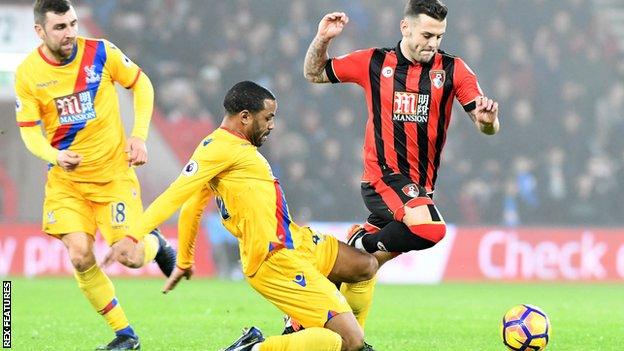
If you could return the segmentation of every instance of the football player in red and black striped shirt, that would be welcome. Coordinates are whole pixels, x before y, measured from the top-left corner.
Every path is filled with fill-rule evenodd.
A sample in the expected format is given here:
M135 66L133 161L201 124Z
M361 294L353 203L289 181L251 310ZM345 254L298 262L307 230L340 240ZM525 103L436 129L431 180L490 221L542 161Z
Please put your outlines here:
M363 153L365 162L362 180L362 195L371 213L364 228L352 234L348 243L370 252L374 252L381 264L403 252L426 249L433 246L444 237L446 230L445 222L435 206L432 198L454 98L458 100L480 131L491 136L499 130L498 103L483 95L475 74L462 59L439 50L440 43L446 30L447 7L438 0L408 0L400 26L402 39L395 47L358 50L342 56L329 58L327 51L331 40L340 34L348 21L347 14L340 12L328 13L319 23L317 35L311 43L305 58L304 75L310 81L316 83L356 83L364 89L368 112ZM357 317L363 325L372 296L372 282L369 291L368 301L355 301L355 305L362 304L362 316ZM342 288L356 313L360 306L353 306L353 293L348 286Z

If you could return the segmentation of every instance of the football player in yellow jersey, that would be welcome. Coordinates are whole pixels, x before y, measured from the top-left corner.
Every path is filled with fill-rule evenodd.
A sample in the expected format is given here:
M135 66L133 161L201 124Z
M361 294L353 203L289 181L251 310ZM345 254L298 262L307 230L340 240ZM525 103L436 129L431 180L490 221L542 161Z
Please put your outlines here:
M16 116L21 135L27 148L35 155L49 163L43 210L43 232L62 240L67 249L79 286L95 310L102 315L116 334L114 340L101 348L118 350L139 349L140 343L116 297L113 283L98 266L93 251L94 236L97 228L110 246L128 235L131 226L142 212L139 184L132 166L139 166L147 162L146 139L153 106L153 88L148 77L114 45L102 39L91 39L77 36L78 21L76 13L69 0L37 0L34 5L35 29L43 43L22 62L16 72ZM155 259L165 275L169 276L175 265L175 252L157 230L133 243L129 254L118 259L125 266L136 268ZM135 122L131 137L126 140L121 120L114 82L134 91ZM47 138L41 134L41 124L45 131Z
M285 313L301 323L305 329L296 333L264 338L259 330L253 327L226 350L328 350L361 350L364 346L364 336L348 304L333 282L352 282L370 279L377 271L377 261L373 256L350 247L332 236L320 234L307 227L301 227L293 222L279 181L273 174L269 164L257 149L266 139L273 128L277 106L275 98L270 91L252 82L246 81L234 85L227 93L223 103L226 113L220 128L208 135L198 146L180 175L146 210L133 231L139 238L163 222L182 206L179 221L179 245L177 265L164 288L164 292L170 292L183 277L191 278L194 261L194 244L202 212L210 198L215 197L225 227L239 240L242 268L248 283L264 297ZM120 254L119 247L113 247L105 261Z

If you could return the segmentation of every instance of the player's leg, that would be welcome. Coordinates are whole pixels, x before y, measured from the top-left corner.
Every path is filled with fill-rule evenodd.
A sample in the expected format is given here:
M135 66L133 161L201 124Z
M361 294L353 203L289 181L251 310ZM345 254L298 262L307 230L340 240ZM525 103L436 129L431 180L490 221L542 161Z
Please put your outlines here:
M434 204L423 188L414 183L408 178L401 175L392 175L371 183L362 184L362 195L366 205L371 213L364 228L354 233L350 233L349 244L353 246L373 253L379 262L379 266L392 259L402 252L427 249L433 246L444 237L446 227ZM376 278L362 282L342 285L341 291L351 306L360 325L364 328L372 303Z
M362 248L369 252L383 251L390 252L404 252L427 249L435 245L446 235L446 225L432 199L421 186L412 182L409 178L396 174L362 185L362 194L367 206L375 216L388 220L388 223L372 236L362 233L353 238L352 242L355 247Z
M258 345L258 350L360 350L364 344L363 339L363 333L359 327L348 305L333 283L314 267L313 262L310 256L297 251L284 249L273 253L262 265L254 276L246 278L252 286L267 299L287 314L299 321L306 329L292 334L268 337ZM337 317L336 322L327 323Z
M117 345L121 349L134 349L139 346L138 339L129 323L121 306L117 301L113 284L103 271L98 267L93 251L94 234L96 230L95 216L89 202L82 195L79 184L56 177L51 173L46 184L44 206L43 231L62 240L67 250L74 269L74 275L81 290L96 312L102 315L110 327L121 339ZM83 183L82 187L89 187Z
M407 247L411 250L416 249L423 249L433 246L432 242L413 234L405 224L395 220L393 209L401 209L403 217L413 219L413 213L411 209L405 209L405 204L409 203L420 196L420 189L407 178L400 175L392 175L376 182L362 184L362 194L365 204L371 213L364 227L349 234L349 245L365 250L374 254L380 266L395 257ZM371 308L375 288L376 278L360 282L342 284L341 291L349 303L360 325L364 328ZM416 214L421 214L420 208Z
M143 212L139 182L133 169L128 169L126 173L111 182L93 187L88 195L89 199L94 202L100 230L104 238L110 245L124 238L130 238L130 230ZM175 251L157 228L156 229L138 241L133 240L134 245L126 254L118 256L118 261L125 266L132 268L138 268L154 260L158 263L159 267L166 276L170 275L175 265Z
M111 346L121 350L126 349L134 350L140 346L139 341L124 312L115 295L115 290L111 281L108 277L97 265L93 251L93 236L82 232L78 232L62 235L61 238L67 249L72 263L75 269L74 275L78 283L80 289L96 311L103 316L107 323L115 333L116 337L113 341ZM107 349L105 346L101 349Z
M309 248L309 252L316 268L331 281L335 283L344 283L339 287L351 307L358 322L363 326L370 309L374 290L374 277L379 266L374 256L357 249L337 240L335 237L321 234L311 231L312 241L303 241L303 246ZM285 334L302 329L299 321L291 317L286 319Z
M358 282L348 282L344 283L340 286L340 290L351 307L356 318L362 329L364 329L372 304L375 289L376 277L372 277L369 279ZM358 235L375 233L379 231L379 227L383 227L389 221L371 214L368 219L364 227L360 226L353 226L347 236L349 242L352 243L352 239ZM376 257L378 263L378 267L396 256L396 254L382 251L378 251L372 254Z
M331 281L335 283L352 283L341 289L359 321L360 310L364 311L361 315L365 318L368 312L372 297L373 290L367 288L375 283L373 279L376 273L378 266L377 260L371 255L339 241L333 236L320 233L310 230L309 237L304 235L301 246L313 261L316 268ZM286 316L284 334L289 334L303 329L300 322L290 316Z
M379 266L375 256L354 248L342 242L338 241L338 254L330 273L327 276L329 280L335 283L354 283L372 279L375 275Z
M265 338L260 329L254 327L243 329L243 335L222 351L289 351L296 350L319 351L338 351L343 350L343 347L340 335L329 329L316 327L303 330L293 334L278 336L272 336Z
M352 312L345 312L337 315L328 321L325 325L325 327L333 331L342 337L343 341L343 345L342 350L361 350L364 346L364 333L362 328L361 328Z

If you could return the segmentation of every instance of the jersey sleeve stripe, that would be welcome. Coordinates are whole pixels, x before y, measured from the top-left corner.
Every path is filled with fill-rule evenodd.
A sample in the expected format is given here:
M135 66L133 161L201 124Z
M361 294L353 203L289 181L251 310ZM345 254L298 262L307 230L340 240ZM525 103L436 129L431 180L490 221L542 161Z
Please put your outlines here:
M18 127L32 127L38 125L39 125L42 123L41 120L36 120L38 121L29 121L17 122Z
M134 79L131 84L127 87L124 88L129 89L130 89L135 85L139 78L143 70L139 69Z
M327 76L331 83L340 83L340 81L335 74L332 63L333 61L330 59L328 59L325 66L325 71Z

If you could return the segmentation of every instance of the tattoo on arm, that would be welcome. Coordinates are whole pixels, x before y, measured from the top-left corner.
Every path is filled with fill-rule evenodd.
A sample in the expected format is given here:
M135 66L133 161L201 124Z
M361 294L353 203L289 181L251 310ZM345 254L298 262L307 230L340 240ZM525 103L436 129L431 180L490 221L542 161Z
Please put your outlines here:
M307 51L304 62L304 75L307 80L314 83L327 83L329 80L325 71L325 66L328 59L328 52L329 41L323 41L317 37L315 37Z

